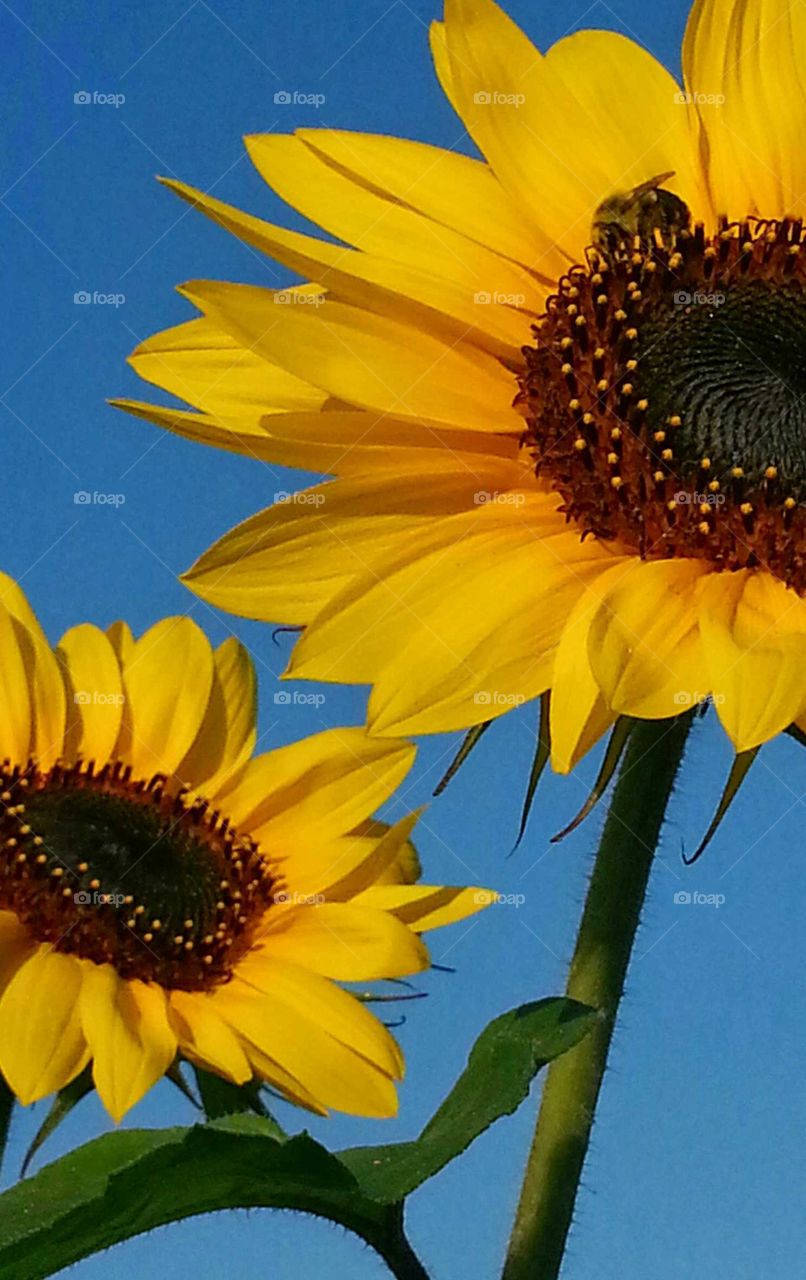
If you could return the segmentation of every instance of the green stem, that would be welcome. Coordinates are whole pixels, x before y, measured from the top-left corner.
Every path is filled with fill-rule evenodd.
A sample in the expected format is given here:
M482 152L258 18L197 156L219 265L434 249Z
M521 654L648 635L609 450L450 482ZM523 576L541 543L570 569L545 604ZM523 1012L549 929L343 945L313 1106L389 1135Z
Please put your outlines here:
M384 1260L391 1273L399 1280L429 1280L428 1273L420 1262L410 1245L404 1231L404 1204L401 1202L392 1208L390 1214L390 1228L385 1236L372 1242L376 1250Z
M635 721L613 794L592 875L567 984L567 996L600 1010L601 1020L579 1045L552 1064L548 1074L503 1274L505 1280L555 1280L559 1274L611 1040L656 846L692 719L690 713L667 721Z
M15 1099L14 1095L4 1080L0 1076L0 1171L2 1168L3 1160L8 1139L10 1126Z

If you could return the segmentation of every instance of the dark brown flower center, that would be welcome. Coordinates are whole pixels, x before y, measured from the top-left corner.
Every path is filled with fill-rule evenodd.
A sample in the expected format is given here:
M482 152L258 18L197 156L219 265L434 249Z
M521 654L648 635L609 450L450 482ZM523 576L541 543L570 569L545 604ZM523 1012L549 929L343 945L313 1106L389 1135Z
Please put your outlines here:
M146 783L131 780L129 768L117 762L96 772L91 764L40 772L32 762L24 771L7 763L0 770L0 908L14 912L38 941L51 943L56 950L114 966L120 976L156 982L167 988L202 990L228 979L237 960L250 946L265 911L279 895L281 884L252 841L239 836L202 801L193 801L186 793L168 794L161 775Z
M526 367L518 400L528 419L526 438L538 474L548 479L563 499L562 510L587 534L618 540L645 558L703 557L721 569L761 567L806 595L806 238L800 221L724 224L709 238L701 225L636 237L609 250L590 248L585 267L574 268L560 282L535 333L536 346L524 348Z

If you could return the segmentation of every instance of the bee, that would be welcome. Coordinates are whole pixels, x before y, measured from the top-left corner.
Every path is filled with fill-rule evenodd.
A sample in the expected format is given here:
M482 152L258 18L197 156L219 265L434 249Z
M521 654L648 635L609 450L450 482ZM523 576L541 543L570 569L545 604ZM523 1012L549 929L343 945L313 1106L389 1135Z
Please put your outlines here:
M686 205L679 197L663 189L662 184L674 176L674 170L656 176L628 191L616 193L600 204L595 211L592 224L592 240L594 245L607 256L625 248L630 248L635 235L648 244L658 241L658 235L664 238L689 227L691 215Z

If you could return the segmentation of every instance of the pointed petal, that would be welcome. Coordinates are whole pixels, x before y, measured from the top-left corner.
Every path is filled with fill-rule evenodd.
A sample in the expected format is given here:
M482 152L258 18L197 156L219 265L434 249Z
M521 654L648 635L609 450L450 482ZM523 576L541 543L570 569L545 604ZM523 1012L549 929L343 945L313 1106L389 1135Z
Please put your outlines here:
M262 935L262 947L271 957L287 960L339 981L362 981L408 976L426 969L429 963L428 954L413 932L386 911L345 904L325 904L316 906L292 908L286 911L268 913L266 929Z
M136 776L146 778L156 773L174 774L195 741L205 715L212 685L214 663L210 643L198 626L188 617L165 618L150 628L136 643L124 667L123 675L126 698L125 717L131 726L130 759Z
M261 1053L274 1060L322 1105L360 1115L389 1116L397 1111L397 1099L393 1082L387 1074L340 1042L298 1009L266 991L259 991L236 978L216 993L217 1010L248 1044L254 1044Z
M101 629L89 624L82 624L68 630L59 641L57 653L65 669L69 701L68 729L64 751L66 760L73 761L80 757L101 767L109 760L118 738L122 716L123 688L119 661L109 638Z
M93 1078L99 1094L108 1112L117 1123L165 1073L176 1055L177 1038L168 1021L166 996L160 987L135 980L123 981L110 965L97 965L87 962L81 994L81 1017L84 1033L93 1058Z
M252 1077L252 1069L236 1033L217 1014L215 1008L215 996L174 990L169 995L169 1018L178 1040L180 1051L202 1066L237 1084L243 1084Z

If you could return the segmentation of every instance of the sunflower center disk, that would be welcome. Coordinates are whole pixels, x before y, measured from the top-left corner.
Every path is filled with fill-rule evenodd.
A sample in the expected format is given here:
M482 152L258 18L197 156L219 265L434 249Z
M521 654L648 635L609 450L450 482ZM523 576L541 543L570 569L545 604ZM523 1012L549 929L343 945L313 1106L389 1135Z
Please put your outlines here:
M724 224L714 237L706 237L702 226L635 240L609 253L590 248L586 267L573 268L562 280L535 332L536 346L524 348L526 367L518 400L528 420L527 439L538 474L549 480L563 499L562 510L588 534L617 540L644 558L703 557L722 570L761 566L803 595L806 591L806 246L800 221Z
M31 763L27 769L0 767L0 909L12 910L39 941L52 943L57 950L114 966L121 977L157 982L164 987L198 991L227 980L235 963L251 943L260 920L280 887L252 840L241 838L203 802L193 803L185 793L167 795L164 778L157 776L147 783L131 781L129 768L117 763L95 772L91 766L55 767L44 774Z

